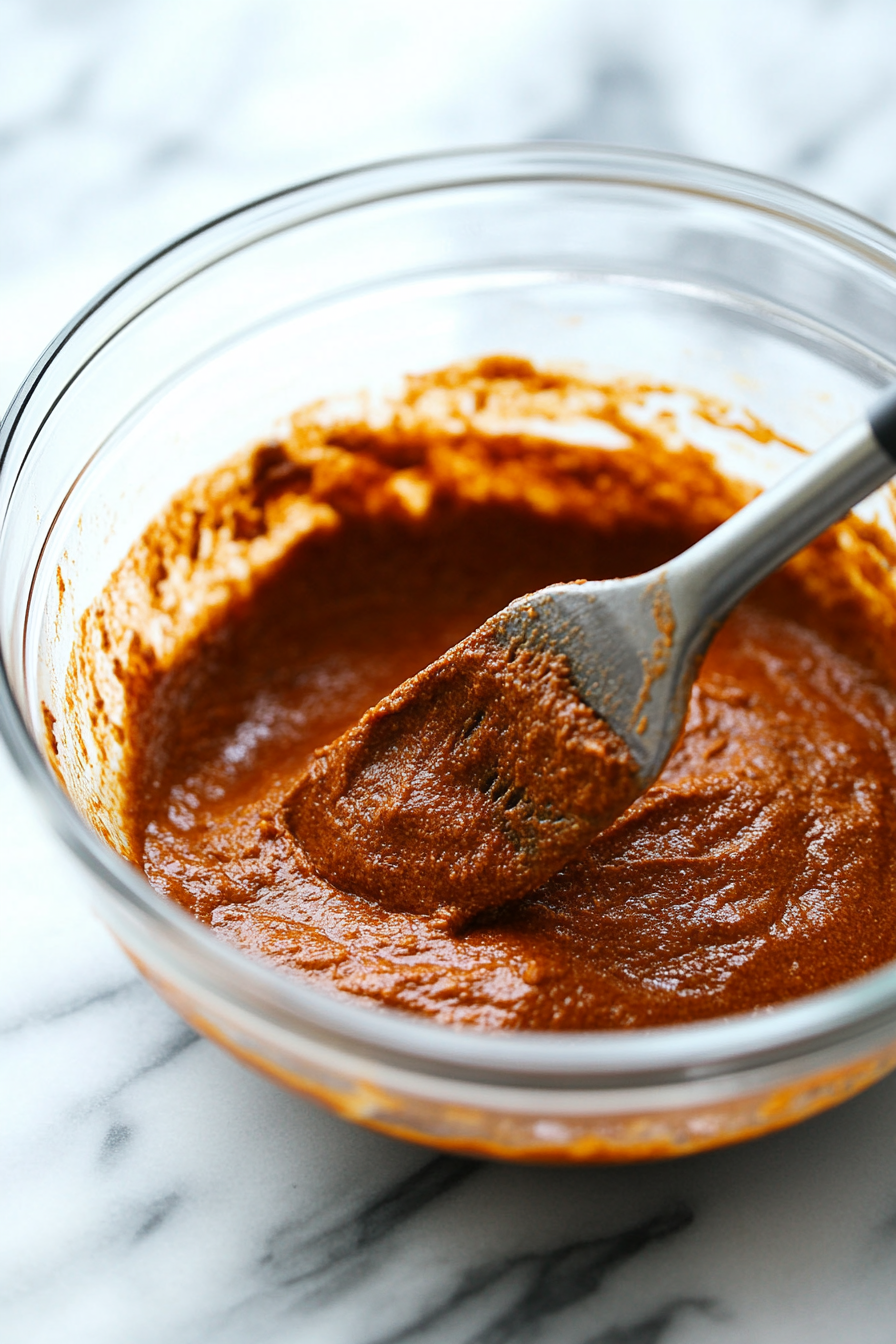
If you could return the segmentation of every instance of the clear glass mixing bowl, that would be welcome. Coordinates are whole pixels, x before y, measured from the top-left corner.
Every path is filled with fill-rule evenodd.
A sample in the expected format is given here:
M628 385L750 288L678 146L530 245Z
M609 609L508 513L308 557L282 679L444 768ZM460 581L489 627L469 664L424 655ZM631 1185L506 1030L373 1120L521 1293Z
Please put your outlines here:
M3 735L53 825L92 876L97 911L149 979L186 1018L242 1058L354 1119L421 1142L514 1159L608 1161L683 1153L761 1133L837 1102L896 1065L896 965L839 988L765 1011L693 1025L615 1033L476 1033L328 997L232 950L159 894L92 831L71 804L46 757L42 704L58 715L75 621L156 511L193 475L259 438L302 402L363 387L386 390L406 374L493 352L513 352L546 364L577 362L598 378L624 373L694 387L750 408L784 435L812 448L857 413L896 372L896 237L872 223L780 183L682 158L551 143L390 162L306 184L238 209L170 244L107 288L53 342L22 386L0 428L0 627L3 669L0 714Z

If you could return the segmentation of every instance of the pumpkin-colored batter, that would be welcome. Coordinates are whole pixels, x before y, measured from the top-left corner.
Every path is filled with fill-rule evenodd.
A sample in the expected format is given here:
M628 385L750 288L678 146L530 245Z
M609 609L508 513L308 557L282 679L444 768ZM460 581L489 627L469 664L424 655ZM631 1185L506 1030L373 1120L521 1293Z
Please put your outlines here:
M312 410L297 418L292 434L243 456L189 487L147 532L84 619L68 682L71 719L84 725L59 756L71 789L79 767L95 782L80 804L157 889L209 923L224 940L331 991L479 1028L593 1029L660 1025L756 1008L841 982L896 956L896 697L880 671L892 650L894 614L887 556L873 525L840 524L734 613L713 644L694 691L684 735L658 782L563 870L526 898L477 915L459 930L444 909L428 916L340 888L320 877L290 829L290 800L316 750L353 726L367 709L517 596L552 582L638 573L677 553L741 505L751 491L721 475L708 453L666 439L642 413L655 389L605 388L536 371L521 361L497 359L416 380L388 419L325 424ZM620 446L587 444L584 422L615 432ZM769 433L747 421L741 427L760 441ZM513 412L540 418L513 428Z
M342 890L370 897L385 907L430 916L437 911L458 930L482 912L537 889L630 804L639 792L635 765L625 743L580 697L563 654L524 647L504 635L504 616L499 614L366 712L341 738L318 751L284 808L287 825L316 872Z

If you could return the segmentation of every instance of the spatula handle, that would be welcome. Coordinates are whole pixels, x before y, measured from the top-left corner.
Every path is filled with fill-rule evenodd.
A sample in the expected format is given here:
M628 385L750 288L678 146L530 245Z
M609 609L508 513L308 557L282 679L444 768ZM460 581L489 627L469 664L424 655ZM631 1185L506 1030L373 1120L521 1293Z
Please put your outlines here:
M704 624L721 620L746 593L896 472L896 389L892 389L875 403L867 418L847 428L832 441L805 458L786 475L668 566L669 584L689 590L688 619L696 636Z
M883 449L896 460L896 388L891 388L878 399L869 411L868 419L875 437Z

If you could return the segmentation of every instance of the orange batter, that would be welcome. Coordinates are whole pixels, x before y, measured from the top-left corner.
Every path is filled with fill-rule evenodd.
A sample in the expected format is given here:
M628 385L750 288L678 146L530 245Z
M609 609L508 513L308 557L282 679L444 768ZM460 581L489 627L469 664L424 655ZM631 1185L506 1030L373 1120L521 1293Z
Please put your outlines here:
M320 424L309 411L281 443L265 445L190 486L149 530L84 619L70 675L71 718L86 725L60 757L71 788L79 760L105 785L80 803L159 890L211 924L223 939L331 991L480 1028L590 1029L659 1025L751 1009L836 984L896 956L896 698L879 670L891 650L875 624L873 604L884 602L887 565L872 528L830 533L733 614L711 648L692 697L685 733L659 781L560 873L522 900L478 914L460 928L445 909L426 916L353 881L350 861L337 884L321 877L302 850L302 818L288 805L316 750L353 726L367 709L514 598L549 583L643 571L674 555L742 504L750 491L720 475L709 455L683 445L671 448L626 405L644 405L648 394L540 374L521 361L494 360L418 380L386 423ZM565 442L559 429L567 413L612 427L628 440L611 449ZM541 430L490 429L487 415L535 405ZM870 591L865 602L848 566L865 543L861 567ZM555 416L556 438L541 422Z
M335 743L319 750L283 809L289 828L316 871L342 890L369 897L390 908L430 915L437 911L457 929L488 909L535 890L616 817L638 794L635 766L624 741L580 698L563 655L525 648L503 636L500 614L386 697Z

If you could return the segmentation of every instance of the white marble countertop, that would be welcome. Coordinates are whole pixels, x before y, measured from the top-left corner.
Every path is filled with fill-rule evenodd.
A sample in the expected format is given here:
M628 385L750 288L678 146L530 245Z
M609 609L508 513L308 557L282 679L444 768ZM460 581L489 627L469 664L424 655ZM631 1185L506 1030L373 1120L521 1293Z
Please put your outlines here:
M0 756L0 1332L4 1344L226 1344L549 1341L553 1344L738 1344L896 1340L896 1077L802 1127L743 1147L672 1163L612 1169L515 1168L443 1157L354 1128L252 1075L187 1028L142 982L79 897L79 871L51 836L6 756ZM446 9L414 0L326 0L0 0L0 399L5 404L46 340L92 292L132 260L194 222L262 191L369 158L451 145L539 136L579 137L677 150L783 176L896 225L896 7L891 0L625 0L456 0Z

